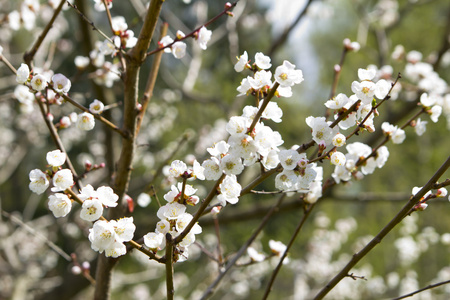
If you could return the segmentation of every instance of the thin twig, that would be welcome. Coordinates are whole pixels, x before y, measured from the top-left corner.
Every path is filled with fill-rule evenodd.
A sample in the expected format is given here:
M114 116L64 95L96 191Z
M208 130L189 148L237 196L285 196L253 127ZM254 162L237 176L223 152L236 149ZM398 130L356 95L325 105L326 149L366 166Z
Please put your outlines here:
M277 203L271 207L271 208L267 213L260 224L255 230L249 239L243 244L239 250L231 260L229 260L225 268L218 276L214 281L214 282L210 284L203 294L200 300L204 300L210 297L214 292L216 288L224 277L236 263L241 256L246 252L246 250L253 242L265 226L274 213L277 212L279 207L283 201L286 195L282 194L278 199Z
M24 54L24 59L25 63L31 67L31 62L46 36L51 28L52 28L53 24L57 17L60 13L65 2L66 1L62 0L54 12L53 16L52 17L38 38L30 50Z
M286 258L289 251L307 219L308 218L316 203L311 203L307 208L304 213L303 217L302 217L287 246L276 267L272 273L271 277L265 291L265 293L262 299L267 299L268 296L272 289L272 287L276 277L278 274L283 264L284 259Z
M352 258L344 268L327 284L321 289L314 299L323 299L349 272L356 264L372 250L375 246L379 244L386 235L398 224L406 217L411 208L415 206L425 194L425 193L429 191L450 166L450 155L445 162L441 166L438 170L422 188L418 193L411 197L407 203L397 214L375 237L361 250L353 255Z
M166 236L166 252L165 256L167 260L165 264L166 264L166 282L167 300L173 300L175 291L174 292L173 272L174 274L173 267L173 254L174 246L171 233L167 233Z
M450 280L446 280L448 281L443 281L438 283L429 285L421 289L415 291L408 294L397 297L392 299L393 300L398 300L407 298L424 291L426 290L435 288L443 285L448 284L450 283Z
M59 255L69 262L72 262L72 259L70 255L63 250L58 246L52 242L46 237L39 232L33 229L32 227L25 223L21 220L13 215L3 210L0 211L2 215L21 227L25 230L32 235L37 237L43 241L47 246Z
M235 2L229 5L226 5L223 11L202 25L201 25L188 34L187 33L184 37L178 38L180 37L176 37L173 42L163 47L160 47L147 53L146 55L149 56L161 51L167 48L170 48L174 43L185 40L186 39L192 37L194 37L197 33L203 26L206 27L217 20L218 19L225 14L227 14L231 9L235 7L238 1Z

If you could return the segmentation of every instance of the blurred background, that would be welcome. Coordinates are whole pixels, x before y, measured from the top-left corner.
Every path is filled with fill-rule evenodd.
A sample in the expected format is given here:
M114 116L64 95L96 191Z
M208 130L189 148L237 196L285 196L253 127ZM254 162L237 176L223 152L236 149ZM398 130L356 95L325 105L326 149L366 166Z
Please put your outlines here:
M169 54L164 55L155 90L139 137L133 175L128 193L135 201L136 240L155 228L158 205L153 194L151 204L140 206L136 203L138 196L152 187L160 200L172 183L163 176L165 166L173 160L202 161L208 156L206 148L227 137L225 125L229 117L241 114L244 105L255 105L252 97L236 97L240 81L249 74L236 73L233 68L237 56L247 51L252 62L257 51L272 57L273 70L286 59L303 71L305 81L295 88L293 97L276 99L283 112L283 123L265 122L282 134L285 149L311 140L305 117L325 115L324 103L330 95L335 65L341 60L344 38L359 42L361 49L346 55L337 91L351 96L351 82L358 79L357 68L392 66L393 78L405 71L407 53L414 50L422 53L423 58L446 83L450 81L450 6L447 0L372 1L344 0L333 1L241 0L233 10L234 18L222 17L207 28L214 32L205 52L189 40L187 55L179 61ZM73 273L74 264L58 251L75 255L78 263L88 262L94 275L97 256L86 237L91 224L78 218L79 205L65 218L55 219L48 209L46 195L37 196L28 189L30 169L45 168L45 153L55 149L37 105L24 104L17 101L15 76L0 63L0 195L2 215L0 221L0 299L84 299L92 295L92 287L85 277ZM388 144L390 155L386 166L361 180L335 186L322 197L304 227L276 281L270 299L309 299L347 263L352 254L368 242L396 213L407 201L413 187L424 185L449 155L449 106L435 124L426 116L421 117L428 122L426 135L418 137L412 128L406 128L407 139L400 145ZM355 278L346 278L329 295L327 299L377 299L392 298L436 282L450 279L450 203L444 198L430 202L428 208L407 218L353 270ZM86 106L97 98L112 107L103 116L120 125L123 85L116 77L111 85L107 82L108 65L95 63L95 42L104 40L82 20L74 9L67 7L56 22L36 56L34 67L65 74L73 81L70 96ZM270 257L269 240L288 242L303 213L303 204L295 194L287 198L252 246L268 257L264 262L248 264L251 259L245 256L224 280L211 299L260 299L279 257ZM72 127L58 131L79 174L83 172L86 159L95 164L106 163L106 168L88 174L82 182L96 186L109 185L120 149L120 138L98 123L95 130L86 133ZM0 5L0 43L3 53L17 69L23 61L23 56L53 14L52 1L40 1L40 6L32 5L36 18L25 18L23 4L30 6L33 1L2 1ZM198 299L217 274L219 266L204 253L217 253L217 241L213 220L207 216L199 221L204 230L191 250L189 260L175 265L176 299ZM163 299L165 291L164 266L150 261L142 253L132 252L121 259L113 276L112 299ZM237 205L225 207L219 215L221 251L225 258L235 253L246 240L278 197L273 195L248 194ZM403 125L418 109L416 104L423 89L416 89L416 82L404 76L400 81L403 88L398 96L379 108L380 116L375 119L376 132L355 136L350 142L359 141L374 147L384 138L380 126L386 120L396 125ZM169 23L169 36L174 37L177 30L188 33L222 11L226 1L208 0L177 1L164 2L161 19ZM137 37L148 0L113 1L112 16L125 16L129 27ZM94 10L94 1L81 0L74 3L98 28L111 35L105 14ZM415 299L448 299L450 287L444 286L420 294ZM74 110L69 104L53 107L54 123ZM250 168L239 177L244 186L257 174L258 169ZM77 56L92 57L88 68L76 68L74 61ZM140 88L144 89L152 59L141 70ZM257 191L275 191L272 177L257 187ZM196 184L200 198L205 196L211 186ZM329 178L334 168L324 161L324 179ZM405 55L392 55L398 44L403 46ZM13 11L19 11L23 19L16 25ZM112 64L118 64L117 58L103 57ZM442 179L450 177L449 171Z

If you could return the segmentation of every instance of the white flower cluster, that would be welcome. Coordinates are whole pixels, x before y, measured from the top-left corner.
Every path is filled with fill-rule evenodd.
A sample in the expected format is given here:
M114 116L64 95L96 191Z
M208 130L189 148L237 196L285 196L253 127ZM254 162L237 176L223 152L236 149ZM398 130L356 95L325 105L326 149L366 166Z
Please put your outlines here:
M397 127L397 126L390 124L387 122L383 122L381 126L381 128L385 134L391 138L393 143L396 144L401 144L404 140L406 138L405 131L402 129Z
M92 249L101 253L105 252L105 256L110 257L117 257L126 254L126 247L123 243L132 240L136 227L133 222L133 217L132 217L109 221L103 220L97 220L89 231L89 241L90 239Z
M374 156L368 157L372 152L372 148L369 146L360 142L357 142L346 145L347 154L345 156L345 165L336 165L335 169L332 176L336 183L340 183L342 181L349 181L353 176L357 179L362 179L364 175L372 174L377 167L382 168L386 162L389 156L389 152L386 146L383 146L379 148ZM359 160L369 157L364 163L361 167L361 171L357 171L357 164Z
M67 94L71 87L71 81L62 74L55 74L51 71L44 71L37 68L34 70L39 72L31 72L27 64L22 63L20 67L17 69L16 78L16 82L19 83L14 92L15 97L24 107L23 112L31 112L33 109L32 105L34 98L34 94L45 90L51 82L52 89L47 89L47 100L51 103L61 104L61 100L57 96L57 94Z
M91 185L86 185L88 186L82 188L78 197L83 201L82 208L80 214L80 218L89 221L96 221L102 216L103 212L103 206L108 207L115 207L119 204L117 202L119 197L113 192L112 188L105 186L100 187L95 191Z
M170 45L170 47L164 48L164 52L168 53L172 53L175 58L180 59L184 57L186 53L186 44L179 40L184 39L185 35L182 31L178 30L176 34L176 41L169 36L164 36L159 42L160 47L165 47ZM207 50L207 44L210 40L212 35L212 31L208 30L205 26L202 26L194 35L197 42L199 46L202 50Z
M256 53L255 58L255 62L253 68L249 64L248 55L246 51L239 57L237 62L234 67L237 72L242 72L245 68L255 70L254 76L248 76L241 81L241 85L237 89L240 95L247 95L254 92L266 92L273 87L274 84L271 79L272 77L272 73L266 70L272 66L270 57L266 56L260 52ZM291 87L302 82L304 80L302 71L294 68L297 66L285 60L282 65L276 68L274 78L279 85L277 92L278 95L284 97L292 97L292 91Z
M37 194L43 194L49 186L49 179L52 179L53 184L52 191L55 192L63 191L73 185L73 177L72 172L68 169L61 169L62 163L63 165L66 159L66 154L59 150L55 150L47 153L47 160L48 164L53 168L45 173L39 169L35 169L29 172L29 176L30 182L29 187L31 191Z
M194 194L198 191L191 185L179 182L176 186L172 184L171 190L164 195L164 199L169 203L159 208L157 215L160 220L156 226L155 232L149 232L144 237L144 244L150 249L155 252L165 248L166 240L166 234L170 234L173 240L183 231L193 218L192 214L186 213L186 205L194 206L200 201L199 197ZM188 168L186 164L180 160L176 160L171 163L169 170L169 176L176 178L196 178L201 180L205 179L203 167L194 159L192 168ZM187 259L188 255L188 248L195 240L195 235L201 233L202 229L198 224L194 224L192 228L186 236L182 239L180 243L176 245L177 253L176 261L183 261Z
M415 51L410 51L406 56L407 63L404 71L405 77L412 81L418 87L420 92L425 92L420 95L420 103L430 116L431 120L435 123L437 122L440 115L444 114L447 120L447 128L450 129L450 93L448 93L448 84L439 75L434 69L431 64L422 61L422 53ZM417 135L422 135L426 130L425 126L426 122L422 121L420 128L416 129ZM415 95L418 92L414 92Z

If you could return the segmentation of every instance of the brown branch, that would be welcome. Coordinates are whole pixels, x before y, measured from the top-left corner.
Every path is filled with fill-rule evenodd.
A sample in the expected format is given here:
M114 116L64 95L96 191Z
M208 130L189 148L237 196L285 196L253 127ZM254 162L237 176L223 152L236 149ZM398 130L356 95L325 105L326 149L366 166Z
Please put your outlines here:
M136 133L139 133L144 116L147 109L148 103L150 102L153 92L155 86L156 80L161 62L162 54L165 53L161 51L154 56L153 62L147 82L146 88L145 88L141 103L142 106L139 113L137 117L138 118L137 123ZM168 28L168 23L163 23L162 27L161 25L160 39L166 35Z
M424 291L426 290L435 288L443 285L448 284L450 283L450 280L446 280L448 281L443 281L438 283L429 285L423 288L402 296L391 299L394 300L398 300L407 298Z
M139 76L140 67L144 61L146 48L148 48L153 35L164 0L152 0L149 7L140 33L136 45L126 54L126 72L124 75L124 100L123 123L123 130L129 138L122 138L122 147L113 184L113 189L119 196L122 203L128 187L132 170L132 163L135 150L136 128L137 123L136 118L138 111L137 107ZM112 270L118 259L107 258L101 254L98 261L96 276L97 283L94 295L94 299L109 299L109 295ZM109 210L108 215L108 219L117 219L123 216L125 209L124 205L120 205Z
M224 10L220 13L205 23L199 26L188 34L187 33L184 37L178 38L180 37L176 37L173 42L163 47L160 47L147 53L146 56L149 56L161 51L167 48L170 48L173 44L177 42L182 41L191 37L194 37L197 33L203 26L206 27L217 20L218 19L222 16L229 13L230 10L235 7L238 1L235 2L231 4L230 3L226 4Z
M167 300L173 300L175 291L174 290L173 273L174 275L173 264L173 256L174 246L171 233L167 233L166 236L166 252L165 256L167 260L165 264L166 266L166 282Z
M285 193L279 197L279 198L276 204L272 206L272 207L267 213L260 224L255 230L249 239L244 243L239 250L231 260L229 260L225 268L218 276L214 281L214 282L210 284L203 294L201 300L209 298L214 292L216 288L224 277L236 263L239 258L244 254L246 250L253 242L265 226L273 214L277 212L279 207L282 203L285 197Z
M283 264L283 262L292 246L294 242L302 228L304 224L308 218L315 205L317 202L309 205L304 212L304 214L296 228L286 248L271 276L271 277L265 291L265 293L262 299L267 299L272 289L273 284Z
M275 42L273 42L271 47L269 51L268 50L268 55L269 57L273 57L275 51L286 42L288 37L291 32L297 25L304 16L305 16L308 9L313 0L308 0L304 7L292 24L287 28L283 31L283 33L279 36Z
M352 256L352 258L344 268L327 284L319 292L314 299L322 299L343 279L356 264L372 250L375 246L379 244L386 235L407 216L407 214L433 186L450 166L450 155L438 170L422 188L416 195L410 197L409 201L407 203L387 225L360 251Z
M65 2L66 1L62 0L58 6L54 12L54 13L52 17L32 47L29 51L25 53L23 57L26 64L30 66L31 66L31 62L46 36L51 28L52 28L53 24L57 17L60 13Z
M109 128L118 133L124 137L126 137L126 133L123 131L117 126L99 114L95 114L91 112L90 111L90 110L77 102L70 97L64 94L60 94L61 97L68 102L79 109L83 111L91 114L96 119L100 121L104 124ZM50 85L49 88L56 92L54 88Z
M185 228L173 241L174 244L178 244L190 231L192 228L197 222L202 215L205 210L208 206L208 205L215 196L217 193L217 189L225 177L225 174L222 174L220 178L218 179L213 187L210 191L206 198L203 201L201 205L198 209L192 220L190 222Z

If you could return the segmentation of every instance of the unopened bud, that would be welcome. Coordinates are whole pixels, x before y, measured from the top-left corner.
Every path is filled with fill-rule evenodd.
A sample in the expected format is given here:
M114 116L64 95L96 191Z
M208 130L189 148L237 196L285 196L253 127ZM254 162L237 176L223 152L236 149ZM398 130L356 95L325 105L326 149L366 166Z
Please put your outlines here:
M214 216L218 215L220 212L222 207L220 206L214 206L211 210L211 214Z
M233 5L229 2L228 1L225 5L225 9L230 9L232 6Z
M125 195L125 200L126 200L129 212L132 213L134 210L134 204L133 200L129 195Z
M337 74L338 73L341 71L341 66L339 64L335 64L334 66L334 70Z
M72 274L77 275L81 274L82 272L82 270L80 266L73 266L71 269Z
M82 264L82 268L85 270L89 270L90 268L90 263L88 261L84 261Z
M92 167L92 163L88 160L86 160L84 164L85 165L85 169L86 171L90 171Z
M415 210L423 211L424 210L427 208L428 204L424 203L420 203L415 206Z
M436 195L436 196L441 198L442 197L446 197L448 193L446 189L445 188L441 188L437 190Z
M189 197L186 201L186 204L193 206L195 206L199 201L200 200L199 197L194 195L194 196Z

